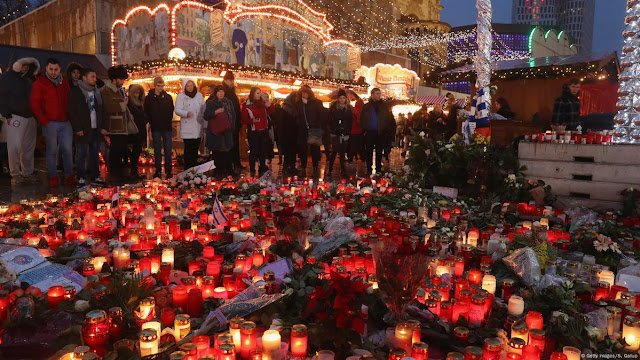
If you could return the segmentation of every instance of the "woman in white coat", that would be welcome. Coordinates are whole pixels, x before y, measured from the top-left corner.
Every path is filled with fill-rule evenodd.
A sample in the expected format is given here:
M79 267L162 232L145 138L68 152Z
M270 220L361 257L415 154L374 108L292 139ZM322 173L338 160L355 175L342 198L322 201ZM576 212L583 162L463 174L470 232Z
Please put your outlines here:
M195 83L192 79L186 78L182 82L182 87L183 91L177 96L175 107L175 112L181 119L180 134L184 144L184 154L185 170L197 165L199 146L200 148L202 128L204 124L203 115L205 104L203 95L198 90Z

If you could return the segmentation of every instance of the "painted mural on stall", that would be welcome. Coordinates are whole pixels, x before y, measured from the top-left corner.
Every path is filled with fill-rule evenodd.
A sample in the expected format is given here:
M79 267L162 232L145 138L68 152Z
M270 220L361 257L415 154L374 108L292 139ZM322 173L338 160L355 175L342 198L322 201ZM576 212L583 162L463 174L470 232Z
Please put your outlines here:
M231 25L225 20L223 11L184 7L178 10L175 15L176 37L176 46L184 50L189 57L200 59L267 68L306 74L321 77L344 79L353 79L353 69L350 65L348 47L343 44L325 46L323 40L316 35L277 20L254 18L242 18ZM118 64L133 64L165 57L170 49L169 17L165 11L159 11L152 18L146 11L131 16L126 25L115 28L116 60Z

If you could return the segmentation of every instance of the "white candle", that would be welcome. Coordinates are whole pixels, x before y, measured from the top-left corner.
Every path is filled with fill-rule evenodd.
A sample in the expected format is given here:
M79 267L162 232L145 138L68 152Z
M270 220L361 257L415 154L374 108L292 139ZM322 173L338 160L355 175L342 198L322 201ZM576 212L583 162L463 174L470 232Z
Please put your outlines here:
M141 330L150 329L155 330L157 334L161 334L161 323L157 321L149 321L151 322L146 322L142 324Z
M279 360L283 357L280 355L281 345L281 337L280 333L276 330L266 330L263 335L262 338L263 360Z
M161 261L163 263L170 263L172 268L173 268L174 264L174 249L172 248L165 248L162 250Z
M522 227L530 230L532 227L532 223L529 221L525 221L522 223Z
M140 353L141 357L157 354L159 349L159 339L157 334L155 330L151 329L142 330L140 338Z
M563 354L567 356L567 360L580 360L581 358L581 353L580 349L574 347L568 346L564 346L563 349Z
M122 247L118 247L113 250L113 259L114 267L119 270L129 267L130 257L130 253L128 249Z
M515 316L517 317L522 315L524 311L524 301L522 297L516 295L512 295L509 299L508 304L508 311L509 315Z
M623 329L622 336L627 344L626 349L632 351L636 351L640 349L640 321L637 317L627 316L624 321L623 325Z
M549 222L548 218L541 218L540 221L540 225L543 226L548 229L549 227Z
M495 294L496 288L496 279L494 275L486 274L483 276L482 283L482 289L487 291L491 294Z
M102 268L104 264L107 260L105 256L98 256L93 258L92 258L91 262L94 266L94 268L97 272L101 272Z
M609 283L609 286L613 286L614 284L615 279L615 275L612 271L606 270L602 270L598 273L597 277L599 282L605 282Z
M477 247L477 243L479 238L479 234L478 230L470 230L467 237L467 244Z
M396 326L395 331L395 339L396 343L395 346L402 348L407 352L411 351L413 330L409 324L405 323L401 323Z

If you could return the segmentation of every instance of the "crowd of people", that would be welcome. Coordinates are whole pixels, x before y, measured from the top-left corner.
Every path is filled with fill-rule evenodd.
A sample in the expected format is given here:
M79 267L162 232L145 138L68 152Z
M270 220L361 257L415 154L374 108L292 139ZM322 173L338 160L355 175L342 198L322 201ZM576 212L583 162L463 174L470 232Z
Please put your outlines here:
M95 70L73 63L64 74L58 59L48 59L42 71L36 58L18 59L0 79L0 114L7 139L8 168L13 184L37 183L39 179L35 174L34 158L39 126L45 142L45 158L49 186L84 185L90 183L120 183L140 180L139 165L141 155L150 135L154 151L155 177L173 177L173 114L179 118L185 169L196 166L200 159L202 143L216 164L216 175L222 177L239 174L246 168L241 161L241 133L245 131L248 144L249 174L253 176L265 173L274 157L274 146L278 149L284 175L318 176L323 148L327 164L326 175L331 177L337 160L341 176L348 176L347 164L361 161L369 172L382 169L384 159L388 159L396 134L396 121L379 88L373 90L367 103L349 89L341 89L332 94L333 101L327 109L307 84L280 101L276 101L256 87L252 88L246 101L241 102L236 93L234 73L227 71L221 84L210 89L208 98L193 79L183 78L181 90L175 100L165 90L163 77L156 77L148 93L140 84L124 85L129 76L125 67L117 66L108 69L108 81L100 81ZM101 160L105 161L108 175L105 179L101 172ZM312 162L312 174L306 174L308 156Z

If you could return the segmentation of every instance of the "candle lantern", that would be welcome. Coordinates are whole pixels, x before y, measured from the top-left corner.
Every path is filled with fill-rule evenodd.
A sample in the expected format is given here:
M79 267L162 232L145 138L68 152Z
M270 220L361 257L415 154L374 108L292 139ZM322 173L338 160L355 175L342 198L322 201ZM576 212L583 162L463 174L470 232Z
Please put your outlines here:
M307 351L308 338L307 327L301 324L297 324L292 326L291 333L291 352L294 357L306 357Z
M566 356L567 360L580 360L581 358L581 350L575 347L568 346L564 346L563 349L563 354Z
M141 300L136 313L136 318L140 325L144 322L149 321L155 318L155 300L152 296Z
M498 338L485 338L483 346L483 360L500 360L500 357L502 349L502 341Z
M217 260L212 260L207 263L206 271L206 275L211 276L218 278L220 277L222 265L222 262Z
M140 342L139 346L140 350L140 356L143 357L153 355L158 353L159 343L158 335L155 330L151 329L144 329L141 333L140 338Z
M169 360L188 360L188 356L185 352L181 351L174 351L176 352L172 352L169 356Z
M454 329L453 334L455 339L461 343L465 345L468 341L469 337L469 329L465 327L460 326L455 328Z
M521 338L525 343L525 345L528 341L529 330L525 321L521 320L518 320L512 325L511 330L511 338Z
M161 258L161 262L164 263L169 263L173 269L174 263L174 249L172 248L164 248L162 251Z
M2 323L5 319L8 313L9 308L10 304L9 292L5 290L1 290L3 291L0 291L0 323Z
M262 337L262 360L279 360L282 358L281 353L281 336L278 330L266 330Z
M199 289L195 288L190 290L188 294L187 303L187 312L190 316L195 317L200 317L203 312L203 292Z
M596 290L594 297L594 301L598 301L603 300L608 298L610 291L610 286L608 282L603 281L599 281L597 285Z
M531 329L529 333L529 345L535 346L539 348L542 354L544 354L545 348L546 339L545 336L545 331L541 329Z
M65 290L63 286L55 285L57 286L52 286L47 292L47 298L50 308L54 309L57 308L58 303L59 303L64 300Z
M229 332L232 337L233 343L236 349L241 349L241 326L243 322L244 324L244 319L243 319L239 317L235 317L230 320L229 328Z
M465 351L464 356L465 360L482 360L483 355L483 351L481 348L474 346L467 346L466 348L465 346Z
M106 312L102 310L92 310L85 315L85 323L82 328L82 334L84 343L92 349L102 353L106 352L104 348L109 340L110 334L110 326Z
M197 348L195 344L191 343L185 343L181 345L180 345L179 349L187 355L187 359L191 360L197 358Z
M451 322L452 320L452 313L453 307L451 302L449 301L442 301L440 305L440 318L446 321Z
M409 320L405 323L412 329L412 344L416 343L421 342L421 334L422 336L421 324L419 321L415 320Z
M219 354L217 360L236 360L236 356L233 344L221 344L218 353Z
M514 337L509 340L508 347L508 353L515 353L521 355L522 355L522 351L524 346L527 342L521 338L517 337Z
M130 253L128 249L122 247L118 247L113 250L113 261L115 269L120 270L124 269L129 267L130 257Z
M122 308L118 307L113 307L109 309L110 334L111 341L115 341L121 338L122 333L124 324L123 316L123 312Z
M522 297L516 295L512 295L509 299L508 304L508 314L517 317L521 316L524 311L524 301Z
M552 352L550 356L550 360L568 360L568 358L564 353L560 352Z
M495 294L496 288L496 279L494 275L487 274L483 276L482 281L482 289L485 290L491 294Z
M597 277L598 282L604 282L608 283L610 287L614 285L615 278L615 274L611 271L607 270L602 270L598 273Z
M400 348L394 348L396 349L392 349L389 354L388 360L401 360L405 358L407 354L407 353L404 349Z
M470 285L481 285L482 283L482 279L483 275L481 271L477 269L472 269L468 271L467 278Z
M215 278L211 276L205 276L203 277L202 290L202 295L205 300L214 296L215 282Z
M510 352L506 354L506 360L522 360L522 355L518 353Z
M446 356L446 360L464 360L464 354L457 352L448 352Z
M631 351L636 351L640 349L640 319L634 316L626 316L623 323L622 336L627 345L625 348Z
M530 330L537 329L542 329L543 327L543 317L541 313L539 312L534 311L530 311L526 314L525 319L527 326Z
M250 321L244 321L240 326L240 334L241 340L240 353L242 359L250 360L252 352L256 350L257 345L256 324Z
M168 327L174 324L175 317L176 315L174 311L171 307L166 307L162 309L160 317L161 324L166 327Z
M467 318L468 318L468 315L470 306L470 302L466 300L456 300L453 305L452 309L452 313L451 322L456 323L457 323L460 316Z
M203 257L208 260L210 261L214 259L215 257L215 248L212 246L205 246L203 249Z
M210 348L210 340L209 336L205 335L198 335L193 337L192 342L196 347L197 350L197 354L200 358L206 355Z
M395 341L394 346L404 349L407 353L411 351L412 340L413 334L413 327L409 324L405 322L398 324L395 329Z
M514 290L515 282L513 279L504 279L502 283L502 299L507 302L509 298L514 294Z
M528 344L523 347L522 358L524 360L540 360L541 356L541 351L538 347Z
M421 342L417 342L413 344L412 349L411 356L416 360L428 360L428 351L429 347L427 343Z
M190 330L190 319L189 315L185 314L180 314L175 316L174 323L174 335L177 341L181 340L189 334Z
M181 308L185 308L187 304L188 293L187 288L185 285L178 285L173 289L172 293L173 305L176 307Z
M213 297L217 299L227 299L228 296L227 291L224 287L217 287L215 288L214 289L214 295Z
M258 268L264 264L264 255L262 249L258 248L256 248L253 253L252 256L252 265L257 268Z
M472 327L480 327L484 321L485 309L485 304L486 300L483 296L479 295L474 295L472 298L470 307L469 312L469 325Z

